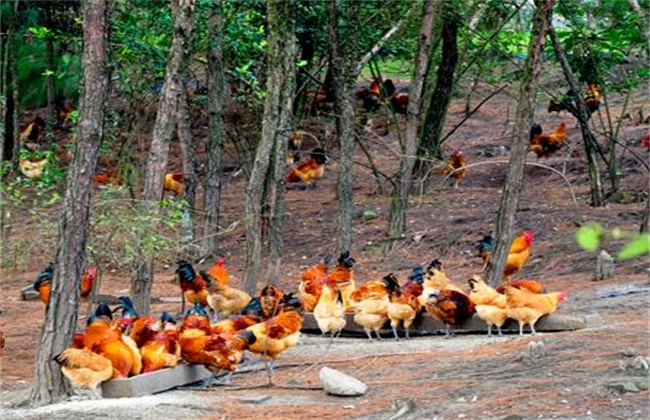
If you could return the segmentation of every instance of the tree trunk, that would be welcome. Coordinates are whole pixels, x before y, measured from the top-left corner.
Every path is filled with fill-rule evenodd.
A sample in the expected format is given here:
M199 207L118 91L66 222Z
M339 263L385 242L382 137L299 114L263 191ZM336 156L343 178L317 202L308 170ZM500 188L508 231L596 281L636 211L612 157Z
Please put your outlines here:
M328 18L328 29L330 44L330 49L332 76L332 88L335 96L334 105L336 124L336 129L340 147L339 171L337 183L337 196L338 208L337 219L336 250L337 254L350 249L351 239L353 195L351 183L351 175L354 149L355 127L355 117L352 97L354 90L357 73L352 67L352 47L347 48L347 55L341 49L336 4L335 0L331 0L327 2ZM347 18L354 14L351 9L347 14Z
M83 76L80 106L79 137L68 173L58 240L51 294L40 339L35 371L35 384L30 397L32 404L39 405L55 402L65 395L68 388L64 381L59 366L51 360L69 345L72 340L77 320L80 286L86 255L86 244L88 233L88 224L93 187L93 177L99 153L99 148L103 134L103 111L108 95L108 83L105 63L107 47L106 0L90 0L83 3L83 36L84 48L82 58Z
M180 142L184 174L183 183L183 199L185 203L181 220L180 239L182 250L183 258L191 259L193 245L195 238L194 232L195 220L195 209L196 193L198 181L196 152L194 138L191 131L187 99L185 95L181 95L178 100L177 123L177 134ZM181 92L186 92L186 81L184 76L181 83Z
M10 157L12 164L12 168L18 168L21 145L20 134L20 124L19 120L20 108L19 85L18 80L18 66L16 54L16 48L10 48L10 58L8 64L8 70L9 82L11 86L12 95L8 100L8 111L12 129L7 131L10 143L5 146L7 148L11 147L11 152ZM14 8L14 18L11 24L13 26L18 15L18 9L19 1L16 1ZM14 31L13 39L10 40L12 47L17 45L17 35Z
M204 198L203 207L205 215L203 237L203 255L209 255L215 254L217 250L217 236L220 208L223 147L225 141L224 126L225 104L225 93L226 86L224 74L223 47L224 30L222 0L215 0L210 18L208 22L209 29L208 70L208 90L209 134L206 142L207 170L204 191Z
M282 22L281 33L286 34L282 48L283 53L281 65L283 74L287 76L281 88L279 102L279 118L273 155L273 165L270 184L272 188L268 191L269 228L269 260L266 279L268 283L275 284L279 283L281 260L284 251L283 232L283 222L285 214L285 195L286 191L284 178L286 171L286 162L284 158L289 140L292 133L293 119L293 102L296 85L296 73L295 65L297 54L297 48L296 39L293 35L295 31L294 22L291 18L294 5L292 1L285 0L280 3L282 7L281 24Z
M160 96L147 165L143 195L143 212L156 212L156 201L161 199L163 191L163 179L168 159L169 146L174 128L180 95L186 95L180 89L180 78L187 45L190 41L193 27L194 0L180 0L171 2L172 12L174 19L174 35L164 81L164 85ZM153 278L153 263L154 255L147 254L141 256L140 266L136 267L136 271L131 283L131 296L138 311L143 314L149 313L149 308Z
M448 107L451 101L454 84L454 76L458 60L457 36L460 17L454 0L445 0L443 9L442 38L443 42L441 63L438 68L436 82L432 98L427 110L420 140L417 149L417 161L415 167L415 175L419 178L425 178L430 170L431 166L430 158L442 159L441 143L442 133Z
M506 181L498 212L494 247L486 276L488 283L494 286L501 282L502 274L509 251L517 207L523 185L525 156L528 150L529 138L529 129L533 122L533 115L535 107L535 100L542 63L542 53L546 33L549 29L555 0L535 0L536 7L527 59L524 66L517 105L510 160L506 176Z
M552 25L549 29L549 34L556 54L562 66L565 77L570 87L577 106L577 112L572 113L578 120L583 137L583 142L587 159L591 193L591 206L598 207L605 205L602 182L598 164L596 140L588 125L588 110L581 92L579 81L572 71L567 58L562 49L560 42Z
M288 93L286 89L293 89L295 70L292 65L295 58L295 43L292 26L287 27L292 21L289 11L293 8L293 1L269 0L267 4L268 33L267 64L267 96L265 101L262 125L262 137L257 149L255 159L246 191L245 209L246 233L246 269L243 287L248 294L255 294L257 282L261 273L262 245L262 214L266 196L277 200L277 182L268 182L269 173L276 174L277 168L270 166L272 162L283 159L282 156L274 156L274 152L280 148L275 146L280 128L280 124L287 122L282 120L282 114L291 111L290 107L286 110L281 110L286 104L281 98ZM273 185L272 191L265 191L265 185ZM274 211L282 210L277 207Z
M404 141L401 152L400 167L395 180L395 187L392 194L388 229L387 233L390 239L398 239L404 235L406 228L406 212L411 184L411 179L415 158L423 89L425 77L428 70L429 57L434 16L434 0L426 0L423 7L423 15L419 41L419 50L413 77L409 90L409 101L407 109L407 118ZM389 246L395 243L390 242Z

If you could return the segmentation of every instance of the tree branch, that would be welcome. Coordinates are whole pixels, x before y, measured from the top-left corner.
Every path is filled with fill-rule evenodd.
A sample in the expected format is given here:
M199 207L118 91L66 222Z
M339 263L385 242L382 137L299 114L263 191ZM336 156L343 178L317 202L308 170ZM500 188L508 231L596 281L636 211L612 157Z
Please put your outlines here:
M400 30L413 14L416 8L415 7L411 7L404 17L395 25L389 30L384 35L371 49L368 53L364 55L355 67L354 74L359 74L361 70L372 58L386 43L396 32Z

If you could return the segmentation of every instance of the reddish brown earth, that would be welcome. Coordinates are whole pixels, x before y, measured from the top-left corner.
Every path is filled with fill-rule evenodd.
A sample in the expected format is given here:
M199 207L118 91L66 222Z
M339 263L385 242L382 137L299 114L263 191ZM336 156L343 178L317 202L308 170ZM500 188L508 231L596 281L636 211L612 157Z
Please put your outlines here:
M585 159L578 131L571 116L549 116L541 103L538 118L544 127L555 127L564 118L569 128L569 143L557 156L539 162L564 172L576 196L575 208L570 189L560 176L541 167L526 167L525 185L516 220L516 229L530 228L536 233L532 259L518 277L541 280L549 290L565 290L570 298L559 309L558 314L600 315L602 325L577 331L488 339L481 335L465 335L446 340L439 336L415 338L409 342L369 342L364 339L343 339L326 352L327 341L307 335L305 344L280 357L273 388L250 388L267 382L264 373L236 374L232 385L201 391L184 389L134 401L102 402L94 413L78 402L45 411L11 411L5 406L6 414L18 418L93 418L95 414L118 418L221 418L225 419L340 418L389 419L403 407L410 407L399 418L541 418L614 419L650 418L648 385L650 356L649 267L648 257L617 262L614 278L593 282L596 255L579 249L574 240L576 211L582 221L597 221L609 229L617 227L630 232L638 231L644 203L634 197L647 197L648 173L629 151L620 152L624 204L611 201L603 208L589 208L589 190ZM361 165L355 166L355 211L352 255L357 259L356 276L358 283L393 271L403 280L412 266L440 258L454 282L464 285L471 274L481 271L481 260L475 256L474 244L494 226L506 165L509 156L487 157L484 151L509 145L514 109L513 100L503 93L493 99L453 135L444 149L447 157L454 148L463 149L469 164L482 163L469 169L459 189L454 191L435 173L426 194L412 197L407 217L408 235L385 257L381 252L389 209L389 197L379 195L370 171ZM42 243L29 255L13 256L14 267L3 268L0 328L7 340L1 361L4 404L16 403L33 380L33 367L44 307L39 301L21 301L19 291L31 283L53 254L53 230L43 231L36 226L28 232ZM292 189L288 193L285 245L281 285L287 290L296 290L301 271L324 253L333 251L336 213L335 188L338 169L336 151L332 150L333 162L315 190ZM233 227L221 236L221 249L227 260L236 286L242 277L244 232L242 225L244 177L240 175L225 181L222 227ZM317 388L320 362L353 375L370 385L364 397L344 399L326 395ZM369 148L382 173L392 174L396 168L397 146L393 126L388 137L369 135ZM174 250L162 250L154 285L154 296L179 296L174 279ZM623 143L647 162L649 152L640 148L637 141L649 128L626 120L623 124ZM100 292L118 295L129 293L127 271L105 272ZM447 131L462 118L463 100L453 103L447 126ZM546 355L531 358L527 349L530 342L544 342ZM634 96L632 110L642 108L645 116L650 112L647 100L641 94ZM602 246L614 255L624 241L607 239ZM178 310L178 304L155 304L153 310ZM368 221L362 218L363 210L374 210L379 217ZM360 149L354 160L368 163ZM316 119L309 127L316 130L323 125ZM13 229L13 239L28 234ZM621 101L613 97L614 115ZM8 245L4 254L20 252ZM531 153L528 162L537 162Z

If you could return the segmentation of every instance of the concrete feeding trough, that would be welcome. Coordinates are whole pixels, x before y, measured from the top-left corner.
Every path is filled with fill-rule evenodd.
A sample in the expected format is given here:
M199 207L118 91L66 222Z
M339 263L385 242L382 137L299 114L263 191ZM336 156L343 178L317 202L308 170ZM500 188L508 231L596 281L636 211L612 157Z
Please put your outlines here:
M542 318L534 325L537 332L573 331L586 328L602 326L602 321L598 315L576 316L553 314ZM444 333L446 328L444 323L427 313L421 313L415 320L410 330L411 336L423 336ZM487 334L487 325L478 316L474 316L463 325L450 328L455 333L462 333ZM347 324L341 335L366 337L365 330L354 322L354 315L350 313L346 315ZM321 334L318 325L312 313L305 313L302 331L306 333ZM501 329L505 333L519 333L519 326L516 321L508 320ZM389 322L380 330L380 334L392 337L392 333ZM523 332L528 333L530 329L526 326ZM493 334L496 334L496 328L493 328ZM404 333L399 329L400 337Z
M102 394L103 398L115 398L136 397L148 395L164 391L181 386L204 380L213 375L208 369L201 365L189 365L184 363L180 363L174 368L169 368L147 373L124 379L113 379L102 383Z

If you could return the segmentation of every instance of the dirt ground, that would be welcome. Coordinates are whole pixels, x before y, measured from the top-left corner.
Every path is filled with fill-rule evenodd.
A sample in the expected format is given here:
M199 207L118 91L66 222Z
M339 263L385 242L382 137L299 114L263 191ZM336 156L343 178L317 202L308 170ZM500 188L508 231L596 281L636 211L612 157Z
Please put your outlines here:
M321 418L396 419L547 419L650 419L648 384L650 379L650 261L645 258L617 262L614 278L593 282L597 255L581 250L574 241L576 213L581 221L597 221L606 227L638 232L649 175L632 153L648 161L648 151L637 145L648 126L625 120L622 137L629 150L620 151L622 193L602 208L589 208L588 176L578 128L570 115L549 115L540 100L537 118L544 128L557 126L564 119L569 129L569 142L561 152L540 162L566 174L570 188L558 174L537 166L526 166L525 185L516 220L516 229L530 228L536 234L532 258L518 277L541 280L550 291L565 290L570 299L561 305L558 314L599 315L600 325L577 331L491 338L481 335L458 335L446 341L439 335L398 342L390 339L372 342L362 338L341 338L328 349L328 340L304 334L302 345L283 354L278 362L273 387L259 387L267 382L266 373L255 372L236 374L231 385L202 390L182 388L147 397L99 401L76 397L67 402L35 409L18 408L33 381L34 361L44 309L40 301L21 301L19 291L31 283L52 255L33 256L25 267L1 270L2 288L0 327L7 341L2 358L2 418L59 419L69 418L154 419L162 418L251 419ZM412 197L407 217L408 235L387 256L381 253L390 199L379 194L369 169L355 165L355 212L352 254L356 259L355 275L358 283L394 271L403 281L413 265L424 265L437 257L444 262L448 275L460 286L481 269L481 260L475 256L474 244L494 226L509 153L507 149L513 124L514 102L506 93L495 96L449 139L445 147L446 157L456 148L462 148L469 164L482 163L469 169L458 191L451 188L436 174L425 194ZM287 219L281 287L296 291L301 271L324 253L333 251L336 211L335 188L338 169L336 151L332 149L333 161L315 190L291 189L287 197ZM222 225L235 227L221 238L221 245L236 286L243 275L243 227L236 224L242 214L244 181L240 175L224 182ZM347 372L368 384L367 395L345 399L327 395L319 388L318 370L325 365ZM396 168L396 140L393 126L388 136L369 135L368 147L380 170L391 175ZM179 296L178 285L173 283L175 266L157 265L153 295ZM105 272L100 293L128 295L128 273ZM454 100L446 131L463 118L464 99ZM647 100L641 92L633 97L631 109L650 113ZM607 239L602 246L614 255L623 242ZM154 304L153 311L178 310L178 304ZM373 210L379 217L368 220L362 217L365 210ZM354 160L367 164L364 154L358 149ZM376 118L374 133L383 131L381 118ZM531 342L543 343L543 350L530 350ZM614 115L622 101L613 96ZM476 101L490 89L485 86ZM537 162L531 153L528 162Z

